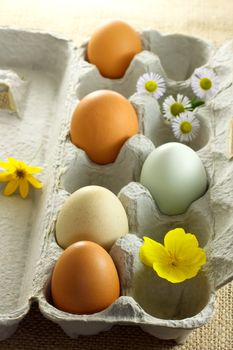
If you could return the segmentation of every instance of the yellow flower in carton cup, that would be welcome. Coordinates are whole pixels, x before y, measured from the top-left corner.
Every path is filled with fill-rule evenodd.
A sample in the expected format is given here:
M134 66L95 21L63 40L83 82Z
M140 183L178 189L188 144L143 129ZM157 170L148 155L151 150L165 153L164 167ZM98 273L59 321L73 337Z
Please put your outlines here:
M29 191L29 183L36 188L42 188L42 183L37 180L33 175L34 174L42 171L42 168L32 166L28 166L25 162L17 160L11 157L9 157L7 162L0 161L0 166L7 171L0 173L0 182L8 182L4 189L3 194L7 196L12 195L19 187L19 192L22 198L27 198Z
M204 250L199 247L197 239L194 234L187 233L181 228L176 228L176 229L169 231L165 236L163 245L147 237L144 237L144 243L140 249L140 259L142 263L152 268L157 273L159 277L163 278L173 283L179 283L196 276L202 265L206 264L206 255Z

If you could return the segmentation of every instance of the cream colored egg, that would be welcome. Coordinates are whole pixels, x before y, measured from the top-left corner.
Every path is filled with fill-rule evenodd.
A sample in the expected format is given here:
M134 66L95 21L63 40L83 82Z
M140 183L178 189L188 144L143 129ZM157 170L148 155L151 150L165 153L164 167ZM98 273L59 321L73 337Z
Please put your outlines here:
M128 232L128 221L126 213L118 197L106 188L98 186L86 186L73 193L65 202L58 216L56 224L56 235L57 243L64 249L76 242L84 240L94 242L109 250L117 239Z

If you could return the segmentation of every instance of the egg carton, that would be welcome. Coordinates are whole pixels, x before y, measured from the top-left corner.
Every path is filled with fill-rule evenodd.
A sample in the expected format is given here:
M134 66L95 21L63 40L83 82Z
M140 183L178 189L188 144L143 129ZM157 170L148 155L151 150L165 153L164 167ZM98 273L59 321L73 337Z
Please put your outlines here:
M3 109L4 112L12 113L15 112L19 117L23 114L24 102L26 99L26 95L25 97L27 85L25 81L19 77L16 73L10 70L6 70L2 69L4 70L0 70L0 113Z
M13 114L1 114L0 144L1 158L7 154L28 162L34 153L33 164L41 166L45 169L40 178L45 185L42 191L32 192L27 200L23 200L16 195L9 198L1 196L0 212L2 252L0 258L0 340L9 337L29 310L31 302L36 301L43 315L61 326L68 335L74 338L81 334L90 335L109 329L115 324L135 324L154 336L165 339L175 339L178 343L183 342L190 331L205 324L213 313L216 290L233 279L233 251L231 241L233 223L230 214L233 205L232 162L227 159L227 149L229 125L233 113L232 64L232 42L228 41L218 49L211 44L195 38L177 34L162 35L156 31L148 30L140 33L145 50L135 56L122 79L112 80L101 77L96 67L85 61L86 42L77 50L72 43L60 37L45 33L7 29L0 29L0 43L2 48L0 56L0 68L14 71L26 81L28 86L24 112L20 120ZM65 200L78 188L93 184L103 186L117 193L128 215L130 232L115 243L110 252L118 269L121 285L121 296L107 309L91 315L77 315L66 313L54 307L50 292L50 281L53 267L63 250L57 245L54 234L57 216ZM200 136L190 144L200 157L207 171L209 187L204 196L192 203L184 215L174 216L161 215L148 191L138 183L143 161L157 146L174 140L171 130L162 123L159 103L151 97L136 96L135 91L136 81L143 73L153 71L163 76L167 85L167 94L183 93L191 96L190 77L194 69L203 66L212 67L221 78L220 90L217 96L198 111L201 127ZM112 89L129 98L138 113L140 134L129 139L123 146L115 162L107 165L95 165L85 153L70 142L69 129L72 113L79 99L98 89ZM138 259L138 252L144 234L161 241L168 230L181 225L188 231L195 233L200 243L207 251L208 261L204 269L196 278L174 285L156 277L154 273L143 266Z

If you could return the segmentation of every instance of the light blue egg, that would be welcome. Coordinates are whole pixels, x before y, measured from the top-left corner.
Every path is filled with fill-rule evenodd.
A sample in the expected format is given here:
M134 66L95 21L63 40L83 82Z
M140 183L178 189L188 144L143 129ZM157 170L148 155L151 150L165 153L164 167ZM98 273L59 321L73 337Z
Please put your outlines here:
M156 148L147 158L142 168L140 181L150 192L161 212L167 215L176 215L184 213L193 201L201 197L206 191L208 184L206 172L202 162L197 154L189 147L183 144L174 142L170 142Z

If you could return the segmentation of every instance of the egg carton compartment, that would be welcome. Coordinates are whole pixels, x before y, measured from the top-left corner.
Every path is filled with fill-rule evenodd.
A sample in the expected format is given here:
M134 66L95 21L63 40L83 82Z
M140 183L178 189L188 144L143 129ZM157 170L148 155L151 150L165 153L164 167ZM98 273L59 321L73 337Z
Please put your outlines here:
M183 342L192 329L202 326L209 320L214 311L215 291L219 286L216 282L216 272L211 262L213 256L210 251L216 236L214 214L211 207L212 203L212 189L215 183L215 159L214 155L215 143L215 129L212 130L215 123L213 119L222 120L222 116L218 114L209 115L206 111L209 118L210 136L207 144L197 152L203 163L207 172L209 187L206 194L191 204L189 208L183 215L171 216L162 215L157 208L155 203L150 194L143 186L137 183L130 183L120 191L119 197L126 210L129 219L130 231L136 234L128 234L117 241L110 252L117 266L121 282L122 294L120 298L105 310L91 315L74 315L65 313L55 308L51 299L49 282L52 269L61 250L57 245L54 238L54 226L50 237L54 248L53 259L49 265L46 261L46 255L43 259L47 268L47 278L43 269L40 280L44 280L41 285L40 300L40 308L44 315L59 324L69 336L76 337L80 334L93 334L110 328L115 324L136 324L149 333L164 339L175 339L178 343ZM138 260L138 252L142 241L141 237L147 234L161 242L166 232L170 229L182 226L187 232L195 232L201 246L207 248L209 262L203 272L199 273L196 278L185 282L179 285L173 285L156 277L152 272L147 270ZM73 147L68 140L67 147L72 147L74 153L81 152ZM66 158L67 163L73 167L74 161ZM230 118L232 109L229 108L228 115L224 112L226 118ZM63 182L68 181L66 175L69 171L65 170ZM225 168L227 164L225 150L223 154ZM232 274L225 279L225 275L223 284L232 278ZM60 208L54 216L54 224ZM71 175L75 168L70 168ZM155 103L149 98L149 103ZM71 192L76 189L75 185ZM49 254L47 259L51 259ZM231 85L228 90L232 89Z
M57 244L53 235L51 235L48 244L50 250L44 251L43 260L43 264L39 273L38 278L41 290L38 294L39 305L40 309L44 316L55 322L72 338L76 338L80 335L91 335L108 330L115 324L134 324L140 327L147 332L164 339L175 339L178 343L183 342L185 338L190 331L186 324L186 320L183 319L183 315L196 314L191 319L192 328L201 327L209 318L213 311L214 295L211 296L211 300L202 311L203 304L209 300L209 287L204 274L199 276L198 279L187 284L186 288L187 294L192 291L194 298L194 303L191 308L187 305L190 299L186 297L182 302L182 308L176 306L181 297L181 288L172 289L172 287L160 281L154 291L154 295L159 292L156 302L160 299L159 304L163 303L162 293L169 287L169 293L173 292L173 299L167 307L167 319L163 317L164 311L162 307L162 312L158 317L152 316L145 311L145 305L140 303L140 288L144 292L143 285L147 290L156 285L156 282L151 275L148 281L148 274L143 274L143 279L137 280L139 269L135 275L135 268L138 254L138 250L142 240L133 234L128 234L116 242L110 253L116 263L121 281L121 295L116 301L103 311L93 314L76 315L64 312L55 307L51 298L50 285L51 276L54 265L63 250ZM175 308L179 313L181 320L171 320L170 317ZM128 256L124 256L124 250L127 247ZM129 293L130 286L133 292ZM197 310L201 312L196 316ZM206 288L205 293L202 288ZM198 289L200 293L196 293Z
M161 109L159 104L157 100L149 96L141 96L134 94L130 99L131 103L135 108L139 116L140 116L139 121L140 132L148 138L154 145L156 147L168 142L178 142L174 135L172 131L171 127L165 124L163 119L161 116ZM211 123L211 118L209 117L212 112L212 106L206 106L197 109L196 114L200 123L200 132L198 136L194 139L186 144L190 147L195 151L198 151L207 146L213 137L213 131ZM175 93L179 90L173 89L173 94L177 94Z
M213 233L214 228L212 220L212 214L210 204L210 189L200 198L194 201L189 207L184 214L176 215L165 215L160 212L156 204L156 202L152 197L149 191L142 184L132 182L122 189L118 195L126 211L129 221L129 228L130 232L136 232L139 238L143 238L143 236L148 235L152 238L161 243L163 243L164 236L168 231L177 227L181 227L185 229L186 232L195 233L201 247L205 247L208 241L213 238L214 232Z
M47 243L48 248L44 250L41 259L43 263L37 275L40 284L38 296L40 310L46 317L59 324L68 335L75 338L79 335L86 335L95 334L109 329L115 324L136 324L149 333L164 339L175 339L179 343L184 341L191 329L202 326L211 317L214 307L214 294L210 288L209 282L204 273L199 274L197 278L176 286L158 278L154 274L147 271L140 262L138 253L142 240L140 231L135 234L128 234L117 240L110 252L117 267L121 283L121 296L111 305L106 309L98 313L87 315L76 315L67 313L57 309L53 303L50 292L50 282L53 268L62 251L55 239L55 225L57 216L65 201L71 194L61 189L57 194L57 205L51 230ZM140 221L140 215L145 215L145 220L141 225L145 224L149 216L150 224L154 217L151 212L155 209L155 204L147 190L140 184L131 183L120 191L119 197L126 209L128 216L134 223ZM202 217L201 210L209 211L208 204L209 192L205 196L192 204L192 217L189 211L186 215L186 225L182 225L185 221L182 215L164 220L166 224L160 238L154 235L155 239L161 240L167 229L179 225L199 233L198 239L203 242L201 246L205 246L212 228L208 215ZM135 211L135 200L128 195L129 201L125 204L126 193L130 192L130 187L137 197L144 200L139 210ZM143 190L146 195L146 201L142 194ZM166 303L168 294L171 299ZM155 220L158 226L163 225ZM147 213L150 205L152 210ZM134 232L131 226L129 231ZM190 223L188 217L193 219ZM190 305L190 298L193 299ZM151 304L154 309L151 311ZM149 196L149 205L147 202ZM171 225L168 224L168 219Z
M228 221L229 209L225 214L225 218L227 229L223 227L216 231L216 218L211 195L214 187L213 182L205 195L191 204L189 208L184 214L176 216L165 216L160 213L148 190L140 184L132 183L121 190L119 196L127 212L129 218L133 220L129 222L130 231L136 233L126 235L116 241L111 250L111 254L117 267L120 276L123 295L130 296L141 306L142 318L149 317L154 328L150 325L143 325L143 329L156 336L165 339L170 339L170 332L166 333L166 326L173 330L172 335L179 342L183 342L191 329L204 325L210 318L214 311L215 291L233 279L233 251L231 241L233 224L231 218ZM207 263L203 270L199 272L196 277L179 284L172 284L158 277L153 271L142 264L139 258L139 249L143 242L142 237L148 236L162 243L166 232L177 227L183 227L186 232L195 233L200 244L207 251ZM223 205L221 189L217 188L221 203ZM227 205L228 200L223 203Z
M143 47L143 51L135 56L131 62L123 77L119 79L109 79L102 76L95 65L89 63L86 58L86 54L88 41L83 44L79 50L79 68L80 72L76 92L79 99L96 90L105 89L113 90L118 92L130 99L140 116L140 132L151 140L156 147L167 142L171 142L176 140L171 129L164 122L162 116L162 103L167 96L172 95L183 94L191 99L194 95L191 88L191 77L196 68L210 68L220 77L219 92L225 90L232 82L232 40L227 41L219 48L208 42L197 38L176 34L162 34L154 30L145 30L140 33ZM158 101L148 96L136 96L136 83L140 76L147 72L153 72L158 74L164 78L166 86L166 91L163 97ZM200 132L197 138L187 143L192 148L197 151L205 146L213 135L213 128L210 124L212 119L209 116L213 113L214 99L206 102L204 107L198 107L195 112L200 122Z
M55 226L58 215L65 201L70 195L70 193L62 189L56 192L56 207L54 210L53 220L51 221L50 232L46 239L46 248L42 251L41 262L42 262L37 271L38 290L37 295L40 309L44 316L56 323L64 330L66 334L73 338L77 338L80 335L91 335L96 334L102 331L109 330L114 324L127 323L129 317L135 312L132 307L133 299L121 296L111 305L106 309L97 313L80 315L67 313L56 308L53 303L50 286L53 268L58 258L64 250L56 243L55 232Z
M157 208L155 203L148 191L141 184L131 183L120 191L119 197L125 208L129 219L130 231L136 234L129 234L118 240L111 250L111 254L117 266L121 280L122 296L107 309L93 315L77 315L67 314L54 308L49 291L49 283L41 284L41 293L40 306L42 311L45 315L59 324L71 337L76 337L80 334L92 334L108 329L115 323L140 325L147 332L164 339L174 339L178 342L183 342L192 329L204 325L210 318L214 310L215 290L221 286L216 281L217 273L214 266L215 259L212 250L216 237L214 212L212 210L212 197L215 184L215 173L216 161L215 157L216 129L220 122L226 135L228 123L231 117L232 109L225 95L229 96L231 89L231 80L229 76L232 60L229 56L231 43L228 42L214 54L208 57L210 66L222 74L221 87L218 96L204 107L198 109L198 114L201 125L201 134L190 146L195 150L201 159L207 171L209 187L204 196L192 203L188 210L183 215L171 216L162 215ZM91 162L83 151L71 145L67 132L66 164L62 175L61 186L71 193L81 187L92 184L103 185L116 192L124 182L118 182L118 163L123 154L127 153L128 145L135 141L141 146L141 141L147 143L149 138L156 146L175 140L161 120L160 104L150 97L143 97L134 95L129 98L138 113L140 132L147 137L139 136L132 137L123 147L115 163L104 166L99 166ZM204 270L194 279L185 282L179 285L172 285L165 281L155 277L154 273L147 270L138 260L139 247L142 243L141 237L147 234L161 242L169 229L182 226L188 232L194 232L197 236L201 246L207 250L209 261ZM77 93L79 98L94 90L88 90L89 82L94 83L98 80L93 72L98 70L92 67L92 79L89 71L88 80L85 71L91 67L86 61L81 72ZM168 79L169 92L174 94L182 89L190 95L190 82L189 77L193 70L185 75L187 79L181 83ZM113 81L101 77L104 84L99 83L94 89L109 88L124 93L116 87L120 80ZM228 166L226 158L226 147L222 153L224 167ZM224 273L222 285L232 278L232 273L227 277ZM109 170L113 170L110 177L117 187L108 182ZM86 87L86 92L80 95L79 90L81 85ZM215 102L222 99L220 109ZM134 152L131 152L127 161L128 165ZM221 142L226 146L227 141L227 137ZM226 213L224 220L230 223ZM60 250L54 241L54 248ZM224 265L231 264L231 258ZM148 147L150 153L154 147ZM137 169L137 178L141 172ZM50 266L49 272L57 259ZM223 114L225 115L223 124Z
M170 230L179 227L184 228L186 232L194 233L199 241L200 246L206 248L209 243L213 241L214 235L214 225L212 221L212 215L210 203L210 189L200 198L192 203L188 209L184 214L171 216L161 214L157 207L155 202L148 190L139 183L131 183L120 191L119 197L130 219L129 226L131 231L136 233L132 235L128 234L119 239L112 248L111 253L117 266L121 278L123 294L133 297L143 309L144 315L147 314L154 318L151 320L155 326L160 325L161 319L166 321L168 325L176 330L178 339L185 337L187 331L207 322L213 311L214 293L214 284L205 270L200 272L196 277L178 284L172 284L165 280L158 277L152 270L147 268L140 262L139 255L139 249L143 242L143 236L147 236L163 244L165 234ZM158 335L156 330L154 335Z
M8 131L0 138L4 152L29 162L32 154L36 154L32 164L43 166L45 170L41 178L45 186L42 192L32 192L28 200L24 202L17 195L10 198L1 197L5 205L0 208L2 240L4 252L1 271L2 281L0 288L3 304L0 314L0 338L4 339L12 334L20 321L28 311L31 301L38 301L40 310L46 317L60 325L69 336L76 337L81 334L94 334L110 328L115 324L139 324L145 331L161 338L172 339L182 342L191 329L203 325L211 316L214 306L214 291L232 278L232 250L229 237L232 227L231 218L227 212L232 209L231 184L230 178L232 163L227 160L225 144L229 121L233 111L231 77L229 79L229 43L216 52L213 46L195 38L177 35L169 36L176 48L176 38L181 53L185 51L189 58L189 63L185 68L182 62L177 62L181 75L177 75L175 65L168 67L171 62L166 61L168 53L174 54L173 50L165 51L169 46L164 36L155 31L146 31L142 33L142 39L146 50L134 58L124 78L117 80L109 80L98 76L96 68L83 59L86 44L77 51L70 42L49 34L2 29L0 33L0 41L3 49L0 56L0 68L13 70L28 82L28 91L25 110L21 118L1 116L1 121ZM147 71L164 72L173 92L182 87L189 89L189 76L196 67L212 61L221 72L224 82L220 92L205 109L200 109L200 118L203 123L203 132L200 139L193 146L203 161L209 175L209 190L203 197L193 203L185 214L178 217L162 217L157 210L157 215L162 221L156 224L161 233L160 240L167 229L183 222L186 229L196 230L201 243L208 251L210 261L203 274L194 282L187 283L187 291L202 285L205 291L202 295L197 293L193 309L187 305L187 298L183 299L182 309L170 312L162 309L155 318L156 309L152 316L148 308L141 304L140 289L130 287L134 275L140 280L140 271L135 273L130 261L125 265L124 258L135 262L144 227L154 230L154 222L149 225L144 221L139 225L143 211L134 211L133 207L134 199L128 198L126 189L132 186L139 198L142 187L129 181L138 181L143 162L149 153L158 145L172 140L168 134L164 140L158 131L157 138L150 131L160 129L159 105L151 98L134 96L136 82L139 76ZM129 216L130 227L132 233L117 241L111 252L119 271L122 287L122 295L107 309L92 315L77 315L66 313L54 307L50 294L50 280L54 264L63 251L56 242L54 233L57 216L65 200L77 189L88 184L104 185L116 193L123 187L119 196ZM128 140L119 153L115 163L103 166L97 165L90 161L84 152L71 144L69 137L70 118L78 99L94 90L102 88L116 90L128 97L138 112L141 135L137 135ZM151 42L155 36L160 43L159 53L154 54ZM130 241L131 254L124 254L123 246L127 246ZM145 201L145 211L152 203L150 196L143 188L143 193L147 193L150 202ZM17 142L15 142L15 125L17 125ZM173 292L173 303L177 293L174 288ZM148 289L152 280L148 275ZM151 210L152 218L155 210L155 205ZM139 60L138 71L135 64ZM173 80L182 78L183 82ZM189 47L195 47L192 53ZM227 181L227 188L223 187Z
M116 241L110 252L117 267L120 276L123 295L133 298L134 302L133 307L139 308L140 312L140 317L138 314L138 325L145 331L161 339L175 339L177 343L183 343L192 329L203 326L210 318L213 313L215 296L211 288L205 272L201 272L194 278L178 284L173 284L156 276L152 270L145 267L139 260L139 249L143 242L137 235L132 233L124 236Z
M149 153L155 148L152 142L142 135L135 135L125 142L120 151L115 162L105 165L99 165L91 161L87 156L86 152L72 144L68 139L66 147L66 163L64 166L64 174L61 179L61 184L64 189L71 193L82 187L89 185L99 185L107 188L116 194L120 191L120 189L133 180L138 181L139 179L142 166Z
M179 88L186 88L189 84L189 78L195 69L204 65L210 60L215 51L214 45L210 43L200 39L184 35L176 34L168 34L164 35L155 30L142 30L140 34L142 42L143 51L136 55L131 62L124 76L119 79L109 79L102 76L95 65L89 63L86 58L88 40L85 41L79 50L79 58L80 72L79 81L77 87L77 96L80 99L91 92L100 89L112 89L120 93L126 97L129 97L134 94L137 80L143 73L152 71L157 73L164 77L169 86L173 86L179 80Z
M168 339L170 335L158 332L156 326L160 326L161 319L166 320L168 326L172 328L176 335L178 342L184 340L189 330L205 324L211 316L214 310L215 291L233 279L233 262L232 235L233 225L230 213L232 209L232 181L230 184L230 175L232 171L232 162L227 160L226 153L228 126L232 116L232 99L228 106L222 109L215 110L212 116L215 120L214 138L210 145L211 149L204 148L200 155L208 174L209 182L209 187L205 195L193 202L184 214L175 216L169 216L161 214L148 190L139 183L131 183L120 191L119 197L126 210L129 220L130 232L136 232L132 235L128 234L118 240L112 248L111 253L119 272L123 294L134 298L137 303L143 308L144 317L149 314L155 327L144 325L143 329L154 335ZM152 270L145 267L139 260L139 249L143 242L141 237L148 236L162 243L166 232L177 227L183 227L186 232L195 233L200 245L205 248L207 255L207 263L202 271L194 278L178 284L172 284L156 276ZM233 90L231 86L218 96L219 100L229 97ZM216 176L216 172L221 173L220 177Z
M98 185L108 188L116 194L126 185L132 181L139 181L142 165L149 154L157 147L165 143L177 141L172 133L171 128L164 124L158 102L154 98L147 96L139 96L134 93L129 100L134 107L138 116L139 130L140 134L132 137L123 145L115 161L106 165L99 165L90 160L85 151L72 144L69 134L69 123L67 126L67 140L65 154L65 159L61 181L61 187L71 193L82 187L89 185ZM192 148L202 154L202 147L207 150L203 152L210 152L210 145L214 135L210 115L212 110L212 106L206 106L198 109L198 117L201 127L201 131L197 138L187 144Z
M191 98L190 76L197 67L205 66L214 69L217 74L221 75L219 91L223 91L231 84L232 56L232 41L227 42L217 49L211 44L199 39L177 34L165 35L153 30L148 30L140 32L144 50L135 56L122 79L109 79L102 77L98 71L97 67L87 62L86 58L87 40L78 50L78 64L79 72L76 93L79 99L93 91L101 89L111 89L119 92L125 96L130 96L129 100L137 112L140 134L146 136L149 140L137 135L124 144L115 162L107 165L97 165L90 160L85 152L69 142L69 124L67 129L66 161L64 165L64 174L61 180L61 186L71 193L81 187L88 185L98 185L106 187L116 193L130 181L138 181L141 167L146 157L152 150L151 140L155 147L168 142L177 141L170 127L165 124L161 115L161 102L148 96L140 96L135 93L137 78L146 71L152 71L160 74L164 77L167 87L166 95L170 94L185 93ZM200 124L200 133L195 139L187 143L192 149L201 153L204 147L204 155L211 151L209 146L214 137L214 129L212 116L215 98L195 110ZM143 73L139 67L144 67ZM148 66L148 62L154 63ZM81 90L86 92L80 94Z
M197 38L179 34L162 34L155 30L142 30L140 34L142 42L143 51L135 55L123 77L119 79L111 79L103 77L96 66L87 61L86 55L88 40L86 40L80 48L78 53L79 59L79 68L80 72L77 87L77 95L79 99L96 90L103 89L107 89L116 91L128 98L135 93L137 80L143 74L147 72L154 72L160 75L164 78L167 88L167 95L174 93L174 89L182 93L189 95L191 93L190 84L190 78L196 68L207 67L214 69L221 77L220 91L231 83L231 79L230 75L232 55L231 56L232 44L231 40L225 42L221 47L217 48L210 42Z

